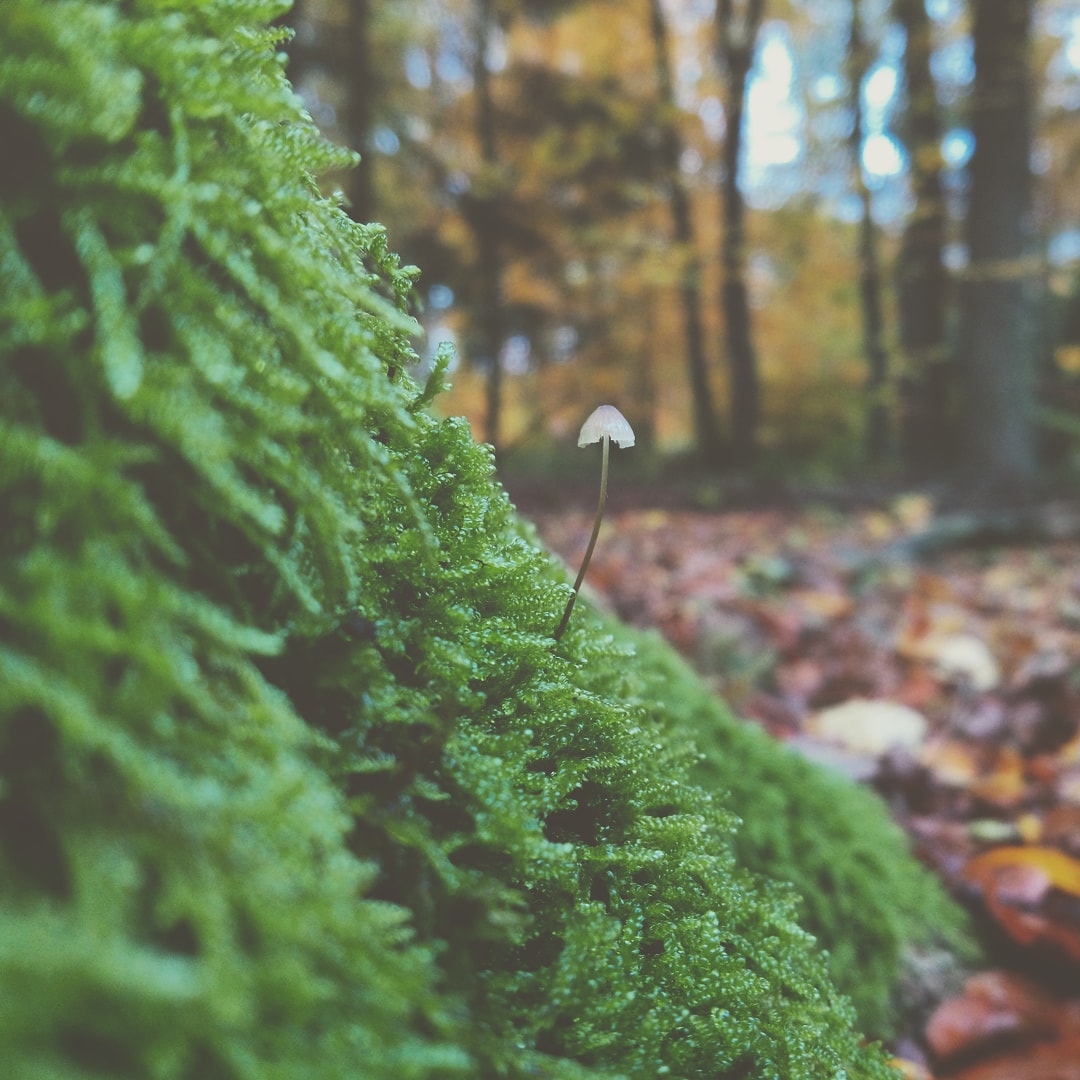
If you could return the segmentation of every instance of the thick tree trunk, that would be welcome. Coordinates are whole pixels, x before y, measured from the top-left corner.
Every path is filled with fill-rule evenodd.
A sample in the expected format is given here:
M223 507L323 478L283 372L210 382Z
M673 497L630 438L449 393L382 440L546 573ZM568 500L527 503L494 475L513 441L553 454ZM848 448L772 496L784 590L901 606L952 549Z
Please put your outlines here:
M495 111L488 57L490 38L495 16L493 0L478 0L474 39L475 56L473 73L476 108L476 131L485 175L481 177L481 189L473 217L478 259L479 302L477 331L481 351L488 361L484 439L497 449L501 443L501 423L503 388L503 370L500 356L503 333L501 282L501 261L495 216L483 203L492 197L491 187L498 164Z
M873 221L871 193L866 181L862 160L863 137L862 85L869 65L863 33L860 0L852 0L852 14L848 53L848 66L853 115L851 140L853 185L859 196L862 208L859 233L860 288L865 359L867 364L866 403L866 447L869 460L877 464L886 459L890 446L890 419L887 399L888 383L888 356L884 343L884 320L877 231Z
M900 439L903 461L914 479L929 479L951 468L957 447L950 407L954 368L947 353L945 325L950 283L942 260L946 237L946 216L942 182L942 123L931 66L932 47L931 26L924 0L894 0L894 14L907 33L903 64L907 97L901 131L908 159L914 207L905 227L896 267L899 338L904 363L900 381Z
M757 359L752 338L752 326L746 280L746 246L745 205L738 180L741 156L747 80L753 59L757 34L764 12L764 0L744 0L736 13L734 0L718 0L716 11L716 37L718 58L725 80L725 110L727 125L722 156L723 173L721 183L723 232L721 252L722 280L722 305L731 384L731 443L734 462L743 466L752 465L756 457L760 411L760 388Z
M1031 137L1029 71L1029 35L1033 0L973 0L975 75L971 126L975 138L967 226L970 264L963 283L961 351L965 408L964 459L966 487L986 501L1014 500L1028 495L1036 473L1033 403L1033 365L1038 266L1031 249Z
M668 30L661 0L650 0L650 23L655 52L655 68L661 107L664 113L663 152L670 188L670 202L674 242L682 254L679 290L682 305L687 367L692 398L692 407L696 444L700 457L711 465L719 465L720 449L715 409L709 380L701 311L701 265L691 213L690 198L681 173L682 144L677 127L671 117L676 105L668 51Z

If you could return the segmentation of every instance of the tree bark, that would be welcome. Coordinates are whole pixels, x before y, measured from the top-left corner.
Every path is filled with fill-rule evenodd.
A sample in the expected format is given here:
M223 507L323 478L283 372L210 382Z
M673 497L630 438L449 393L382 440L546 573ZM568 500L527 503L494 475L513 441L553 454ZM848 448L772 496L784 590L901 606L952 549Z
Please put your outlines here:
M340 123L341 135L346 146L361 153L360 161L344 179L344 188L348 198L347 210L352 218L361 223L375 219L374 164L371 143L376 101L379 91L373 65L372 36L372 0L348 0L344 33L332 33L319 21L318 12L311 10L307 0L294 0L291 10L281 21L293 28L297 34L287 48L289 57L288 76L294 87L301 88L310 70L325 67L344 90L344 103Z
M490 208L498 163L495 110L488 59L491 33L495 16L493 0L478 0L475 23L473 80L476 105L475 128L481 154L482 172L473 221L477 246L479 301L477 332L481 351L488 358L484 439L497 449L500 445L503 386L503 370L500 356L503 333L501 282L501 259L495 215Z
M888 382L888 355L884 343L884 319L877 233L872 214L872 196L867 184L862 160L863 133L862 85L869 66L863 32L860 0L853 0L848 53L848 66L853 115L851 140L853 184L861 202L861 219L859 225L860 288L864 349L867 366L866 399L866 447L869 460L879 464L886 458L890 447L890 420L887 400Z
M701 459L711 465L718 465L721 457L715 408L709 378L701 311L701 263L692 219L689 193L681 173L682 142L673 116L676 108L675 96L668 51L668 30L661 0L650 0L650 23L655 55L655 70L663 119L662 151L669 184L673 239L682 256L680 271L679 293L682 306L687 368L692 398L692 409L696 446Z
M964 436L965 484L984 501L1013 501L1029 496L1036 470L1033 400L1033 363L1038 265L1031 248L1032 185L1029 161L1032 150L1029 78L1029 37L1033 0L973 0L975 74L971 125L976 143L970 169L970 199L966 224L970 263L962 287L961 351L966 422Z
M361 154L360 162L351 172L347 181L350 216L361 222L372 221L375 216L374 169L372 138L375 92L375 80L373 76L371 37L371 0L349 0L346 38L348 55L341 67L346 86L346 134L349 146Z
M742 152L746 89L758 32L764 12L764 0L745 0L736 14L734 0L716 0L716 44L718 60L724 75L726 130L722 155L721 193L723 230L721 245L722 288L721 300L725 321L725 333L731 383L731 443L734 462L742 467L752 465L756 459L760 410L760 385L746 281L746 245L745 204L738 180Z
M956 448L951 412L954 367L947 352L946 335L949 280L942 257L946 240L946 214L942 182L942 122L931 65L932 47L931 26L924 0L894 0L894 14L907 35L903 63L906 91L906 105L900 130L907 154L914 207L904 229L896 267L899 339L903 360L900 388L899 434L903 461L913 478L923 480L940 475L954 463Z

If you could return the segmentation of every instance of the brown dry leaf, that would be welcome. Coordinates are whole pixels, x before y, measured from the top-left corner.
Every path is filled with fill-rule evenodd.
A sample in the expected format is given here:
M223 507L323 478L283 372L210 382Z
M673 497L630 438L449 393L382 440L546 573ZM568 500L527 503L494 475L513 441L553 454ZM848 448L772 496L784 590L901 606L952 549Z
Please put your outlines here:
M975 796L1000 808L1009 809L1015 808L1025 798L1026 786L1024 759L1014 747L1004 746L997 750L992 769L969 785L969 791Z
M826 622L849 615L854 607L852 599L843 593L821 589L796 589L788 594L788 600L798 606L808 617L808 621Z
M944 1063L962 1056L968 1057L1004 1043L1051 1037L1057 1033L1061 1020L1059 1005L1052 997L1031 981L1015 974L999 971L987 971L974 976L966 983L962 994L941 1004L928 1021L925 1033L926 1041L937 1061Z
M974 747L968 743L950 739L933 739L922 746L919 753L919 760L931 773L937 782L949 787L966 788L976 781L980 773L980 766Z
M1070 906L1052 903L1056 896L1080 897L1080 861L1055 848L1044 846L1007 846L993 849L971 860L963 873L964 878L977 884L981 889L987 909L1014 940L1023 945L1050 946L1080 964L1080 922L1072 914Z
M1050 1043L1037 1043L1020 1051L1004 1054L960 1070L942 1075L942 1080L1080 1080L1080 1035L1075 1035Z

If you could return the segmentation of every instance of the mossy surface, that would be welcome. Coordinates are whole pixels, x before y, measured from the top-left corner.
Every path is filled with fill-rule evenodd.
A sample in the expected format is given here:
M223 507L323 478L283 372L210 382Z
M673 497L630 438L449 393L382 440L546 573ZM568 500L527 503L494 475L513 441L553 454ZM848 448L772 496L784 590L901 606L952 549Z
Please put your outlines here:
M904 835L877 796L842 775L817 766L779 744L754 725L738 720L658 634L612 625L616 638L635 650L638 662L629 674L627 692L641 697L661 723L666 718L677 737L691 738L701 753L690 770L693 780L711 792L741 820L732 839L739 863L760 873L793 884L800 897L799 920L829 953L829 968L838 986L852 999L864 1030L890 1035L903 1006L897 995L900 973L917 952L944 950L962 960L974 957L975 948L965 913L949 897L935 875L915 858Z
M414 324L402 311L413 275L397 266L378 227L354 225L310 179L342 157L319 140L285 82L270 20L282 6L254 0L10 0L0 7L0 137L13 167L0 177L0 992L0 1058L9 1077L234 1078L484 1076L887 1077L881 1054L861 1046L848 1001L833 990L822 955L796 921L793 894L736 865L732 818L687 779L688 754L625 685L632 654L583 613L557 647L551 637L568 592L563 572L528 539L463 421L432 419L406 370Z

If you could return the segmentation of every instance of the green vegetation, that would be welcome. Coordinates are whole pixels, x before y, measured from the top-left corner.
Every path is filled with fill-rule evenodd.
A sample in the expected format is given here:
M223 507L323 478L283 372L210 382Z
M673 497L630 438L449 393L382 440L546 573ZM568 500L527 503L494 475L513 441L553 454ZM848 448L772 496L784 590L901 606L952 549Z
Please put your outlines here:
M354 225L309 178L343 158L316 137L283 77L270 20L281 5L252 0L11 1L0 7L0 141L14 166L0 177L0 1052L6 1077L195 1078L513 1076L887 1077L882 1055L860 1045L850 1004L831 987L824 957L796 922L794 895L739 866L731 843L734 820L685 776L693 751L669 734L681 705L660 720L629 685L630 652L580 611L558 646L551 638L569 591L561 570L529 540L463 421L436 421L423 410L443 371L422 392L406 378L413 322L401 312L413 278L388 253L381 229Z
M799 919L828 951L830 970L837 985L853 1000L864 1029L883 1035L892 1031L902 1004L897 998L898 974L914 956L913 951L944 948L970 958L973 947L962 913L948 898L936 877L909 854L906 839L877 796L841 776L814 766L794 752L779 746L759 728L737 721L688 666L658 635L619 627L613 630L620 641L632 644L639 659L629 678L633 691L649 702L657 717L672 717L681 736L692 738L702 752L690 772L695 781L718 796L742 820L732 839L739 862L762 874L793 883L803 902Z

